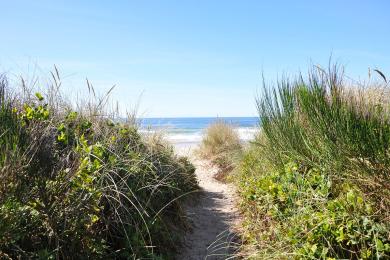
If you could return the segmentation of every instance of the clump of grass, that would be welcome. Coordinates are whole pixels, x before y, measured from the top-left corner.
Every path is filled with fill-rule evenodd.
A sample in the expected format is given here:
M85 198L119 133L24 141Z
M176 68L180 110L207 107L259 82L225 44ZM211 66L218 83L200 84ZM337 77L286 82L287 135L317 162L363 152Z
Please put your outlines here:
M198 153L201 158L210 160L214 164L219 167L220 171L216 177L223 180L227 173L234 169L237 158L242 151L242 144L239 137L238 133L234 129L232 125L220 120L216 122L211 124L205 131L203 138L198 150Z
M104 108L108 95L98 98L93 97L75 110L59 96L57 85L50 87L47 94L35 93L31 91L18 92L16 87L11 88L3 76L0 85L0 258L81 259L105 259L172 258L179 239L177 230L186 225L181 216L181 198L197 189L197 182L194 172L194 168L186 158L176 156L171 148L157 139L152 143L148 142L139 134L136 126L130 122L118 123L114 115L107 114ZM58 70L53 75L55 82L59 82ZM89 91L94 92L90 84Z
M261 258L332 259L336 258L359 259L373 259L386 258L390 256L389 218L390 194L388 185L390 166L390 138L389 103L383 93L387 93L385 88L352 86L344 79L342 71L337 66L325 71L315 67L304 80L302 75L296 80L285 79L279 82L276 87L264 88L264 95L258 98L257 103L262 126L260 135L241 161L240 173L237 177L242 208L245 217L243 237L254 249L252 258Z

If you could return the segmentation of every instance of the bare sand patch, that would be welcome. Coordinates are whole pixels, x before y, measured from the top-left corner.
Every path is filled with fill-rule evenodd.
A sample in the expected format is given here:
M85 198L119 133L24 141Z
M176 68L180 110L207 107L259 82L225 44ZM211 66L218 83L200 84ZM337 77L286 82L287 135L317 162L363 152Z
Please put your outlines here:
M239 221L239 213L236 204L236 194L233 185L215 180L213 176L217 173L218 169L210 165L208 161L197 159L193 154L194 146L181 146L176 149L179 154L188 156L196 167L196 174L199 181L200 193L196 200L189 200L185 206L185 213L191 224L192 230L186 233L184 240L183 246L176 258L182 260L195 260L206 259L210 260L219 259L231 259L235 258L234 253L238 247L238 238L235 229Z

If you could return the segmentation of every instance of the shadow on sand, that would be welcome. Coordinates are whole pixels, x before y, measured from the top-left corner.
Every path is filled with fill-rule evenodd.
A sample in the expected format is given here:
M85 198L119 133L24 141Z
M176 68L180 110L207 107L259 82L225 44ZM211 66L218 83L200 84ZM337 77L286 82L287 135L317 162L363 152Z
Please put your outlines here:
M192 231L188 232L185 238L183 251L177 257L178 260L186 259L193 260L201 260L205 259L209 260L224 259L235 259L234 252L239 248L239 241L238 236L232 231L232 222L234 224L235 214L232 210L231 205L226 205L226 201L229 200L223 192L216 192L201 190L198 198L189 200L186 207L187 217L192 225Z

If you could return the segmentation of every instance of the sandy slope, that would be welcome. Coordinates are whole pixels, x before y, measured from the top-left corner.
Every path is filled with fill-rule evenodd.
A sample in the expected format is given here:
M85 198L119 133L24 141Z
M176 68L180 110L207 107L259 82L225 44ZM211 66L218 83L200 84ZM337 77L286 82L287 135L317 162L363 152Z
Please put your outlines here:
M188 232L185 237L184 246L177 258L181 260L216 259L229 259L234 258L232 254L237 246L237 237L234 233L234 227L238 221L238 212L235 206L235 194L234 189L231 185L219 182L212 177L218 169L210 166L207 161L196 159L191 153L191 149L179 149L179 154L186 154L190 153L191 160L197 168L196 173L201 189L199 199L195 201L189 201L185 208L186 214L192 224L192 232Z

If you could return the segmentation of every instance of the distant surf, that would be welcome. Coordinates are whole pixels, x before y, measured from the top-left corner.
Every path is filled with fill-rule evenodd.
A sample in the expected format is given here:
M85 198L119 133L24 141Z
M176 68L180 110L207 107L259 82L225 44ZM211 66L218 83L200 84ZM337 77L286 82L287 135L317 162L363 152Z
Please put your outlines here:
M257 117L205 117L203 118L143 118L139 119L140 131L145 133L149 133L157 131L163 132L168 140L176 144L190 144L199 143L207 126L214 122L221 120L232 125L239 135L240 139L245 142L252 140L258 128L259 120Z

